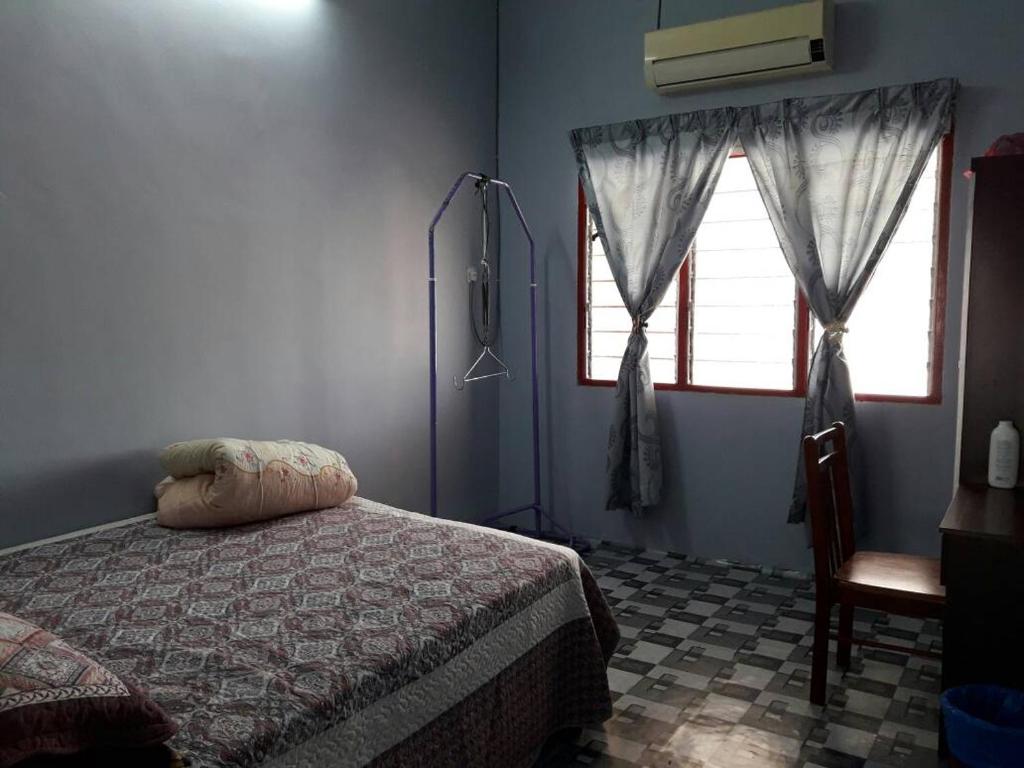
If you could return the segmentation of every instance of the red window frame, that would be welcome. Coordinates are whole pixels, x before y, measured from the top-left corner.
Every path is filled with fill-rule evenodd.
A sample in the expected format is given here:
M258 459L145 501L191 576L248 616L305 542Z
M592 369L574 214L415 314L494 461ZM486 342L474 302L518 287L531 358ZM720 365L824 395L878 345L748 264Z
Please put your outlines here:
M930 358L929 394L914 396L859 393L855 395L857 401L933 404L941 404L947 291L948 254L953 138L951 132L941 139L938 158L937 205L932 310L932 346ZM811 355L810 334L811 314L804 295L797 286L794 344L794 380L792 389L766 389L700 385L689 383L689 320L691 259L687 258L680 272L677 330L678 381L674 383L655 383L656 390L707 392L711 393L804 398ZM577 383L582 386L613 387L616 381L588 378L587 373L587 208L582 186L578 186L577 224ZM731 157L744 155L736 152Z

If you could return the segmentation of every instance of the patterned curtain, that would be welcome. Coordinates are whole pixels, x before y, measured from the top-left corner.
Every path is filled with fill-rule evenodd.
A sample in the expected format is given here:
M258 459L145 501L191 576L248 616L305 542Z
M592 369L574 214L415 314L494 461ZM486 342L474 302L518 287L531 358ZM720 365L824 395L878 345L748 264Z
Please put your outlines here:
M835 96L790 100L742 109L738 133L787 261L824 332L811 361L802 434L816 433L836 420L844 421L851 441L855 430L854 397L842 343L847 321L897 227L932 150L950 127L956 89L954 80L940 80ZM803 522L805 514L806 485L802 464L798 465L789 522Z
M736 111L729 108L574 130L571 135L583 188L619 292L633 322L618 377L608 449L606 509L630 508L637 515L660 500L662 480L661 449L653 384L649 369L645 329L648 319L658 306L689 251L735 137Z

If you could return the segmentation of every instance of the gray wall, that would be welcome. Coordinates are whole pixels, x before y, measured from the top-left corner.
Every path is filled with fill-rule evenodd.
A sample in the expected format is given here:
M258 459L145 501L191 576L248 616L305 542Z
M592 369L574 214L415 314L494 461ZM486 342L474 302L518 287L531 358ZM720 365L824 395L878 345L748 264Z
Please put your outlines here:
M937 526L949 497L952 483L967 184L958 173L1000 133L1024 129L1024 97L1020 82L1019 30L1024 26L1024 4L1009 0L968 3L957 0L838 0L837 68L833 74L676 97L661 97L645 88L642 71L642 36L656 25L657 0L508 0L501 4L501 173L515 185L538 242L541 261L545 418L544 463L548 498L557 517L587 534L651 547L772 564L808 565L802 529L784 523L795 465L802 399L671 392L658 393L666 461L666 500L643 520L603 510L605 450L612 395L609 390L576 385L576 170L566 134L575 127L715 106L749 104L803 94L831 93L945 76L957 76L963 85L957 117L942 405L859 404L859 418L868 460L867 546L922 553L938 552ZM508 503L522 498L529 469L528 401L525 386L503 390L501 405L501 494ZM732 0L709 3L664 0L663 25L672 26L781 4L780 0ZM506 310L506 329L525 320L518 306ZM519 343L512 356L525 359L526 349Z
M222 434L315 440L343 451L359 474L362 494L408 508L425 510L427 482L424 229L452 177L462 168L493 168L494 4L472 0L423 2L356 0L9 0L0 9L0 547L151 510L157 450L171 440ZM557 518L590 535L666 549L781 564L807 564L802 531L784 525L802 402L795 399L659 392L667 463L667 501L642 521L602 509L604 453L612 393L575 384L575 172L566 132L592 123L952 75L962 79L955 162L960 170L998 134L1024 126L1015 34L1024 21L1024 7L1012 2L840 0L837 73L666 99L642 84L642 33L654 27L656 0L504 0L501 9L501 173L514 184L538 242L540 256L545 494ZM470 356L462 271L477 243L476 209L471 195L457 200L441 229L443 513L472 519L494 506L500 433L501 499L510 505L529 498L529 415L524 253L522 236L505 226L503 281L505 344L520 379L499 389L485 385L457 395L444 383ZM937 524L951 488L966 184L954 176L943 404L935 406L862 403L859 412L869 458L869 545L934 553ZM732 0L712 4L664 0L664 24L672 25L778 4L776 0Z
M279 0L4 0L0 10L0 547L153 510L157 450L171 441L214 435L312 440L343 451L359 477L362 495L419 511L427 507L425 229L457 171L494 168L494 5L473 0L418 2ZM456 395L442 385L446 514L473 517L494 503L497 411L494 389L483 388ZM463 270L479 224L469 193L441 226L443 375L450 377L470 353Z

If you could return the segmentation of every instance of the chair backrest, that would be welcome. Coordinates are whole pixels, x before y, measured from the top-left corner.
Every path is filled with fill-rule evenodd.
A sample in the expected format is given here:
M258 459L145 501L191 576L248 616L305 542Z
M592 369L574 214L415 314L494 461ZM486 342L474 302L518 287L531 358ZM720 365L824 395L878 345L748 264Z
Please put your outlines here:
M831 427L817 434L805 436L803 440L804 462L807 481L807 505L810 516L814 553L816 589L830 591L837 571L855 552L852 512L852 500L849 476L845 427L842 422L835 422Z

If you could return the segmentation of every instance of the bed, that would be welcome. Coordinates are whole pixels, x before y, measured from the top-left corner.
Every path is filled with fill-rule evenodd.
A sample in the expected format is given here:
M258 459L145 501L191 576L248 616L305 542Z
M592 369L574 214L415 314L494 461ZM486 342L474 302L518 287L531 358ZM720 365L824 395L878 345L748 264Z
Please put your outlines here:
M0 556L0 607L59 634L148 692L181 726L169 745L197 768L220 766L529 766L543 742L557 730L601 721L612 713L605 669L619 635L607 604L587 568L572 550L477 526L431 518L359 498L339 507L236 528L202 531L164 529L147 519Z

